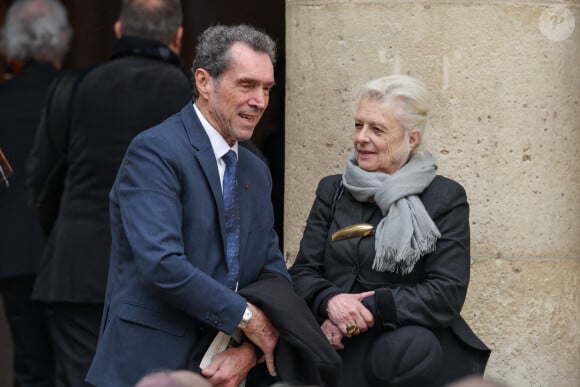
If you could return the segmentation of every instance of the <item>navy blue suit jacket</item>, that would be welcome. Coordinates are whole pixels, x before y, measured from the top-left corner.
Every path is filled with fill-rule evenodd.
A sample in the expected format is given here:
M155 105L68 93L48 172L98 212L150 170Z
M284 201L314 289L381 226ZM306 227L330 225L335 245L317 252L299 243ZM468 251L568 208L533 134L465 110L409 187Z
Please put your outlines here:
M185 368L191 351L208 326L231 334L241 319L247 300L225 286L228 272L225 254L225 225L222 193L216 160L209 140L196 115L192 104L187 104L181 111L157 126L143 132L135 137L128 149L110 195L112 242L111 259L101 333L96 354L87 378L89 382L99 386L132 386L144 375L152 370ZM239 288L254 282L262 272L278 272L290 280L274 228L273 210L271 203L271 176L265 164L247 149L239 147L237 175L241 212Z

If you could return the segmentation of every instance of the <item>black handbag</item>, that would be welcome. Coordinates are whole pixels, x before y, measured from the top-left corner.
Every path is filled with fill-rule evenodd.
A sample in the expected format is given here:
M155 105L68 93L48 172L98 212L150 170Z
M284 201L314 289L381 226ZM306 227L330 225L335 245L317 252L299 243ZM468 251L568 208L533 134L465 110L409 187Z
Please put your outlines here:
M65 71L56 79L46 106L46 124L50 139L58 155L58 159L52 168L34 202L34 210L41 226L44 236L48 237L55 223L58 213L68 167L67 157L70 126L70 118L74 92L80 80L86 74L86 69Z

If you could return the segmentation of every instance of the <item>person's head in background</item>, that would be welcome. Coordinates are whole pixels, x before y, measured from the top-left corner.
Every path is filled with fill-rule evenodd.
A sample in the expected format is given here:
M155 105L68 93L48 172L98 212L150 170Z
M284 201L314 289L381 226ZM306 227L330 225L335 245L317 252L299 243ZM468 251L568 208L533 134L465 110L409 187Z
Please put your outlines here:
M495 380L486 378L485 379L479 375L472 375L460 379L456 381L446 385L445 387L507 387L506 385Z
M211 383L202 376L189 370L176 370L174 371L158 371L144 376L134 387L211 387Z
M193 100L204 116L231 146L237 141L249 140L269 103L269 93L274 84L274 66L276 55L276 44L268 35L248 25L239 25L229 26L217 25L207 29L199 36L192 68L193 82Z
M114 26L114 31L117 38L126 37L131 37L155 40L167 45L175 54L179 54L181 47L181 42L183 33L182 22L183 18L181 4L180 0L123 0L119 19Z
M51 62L57 68L61 68L63 58L68 51L72 35L72 29L70 25L65 7L57 0L17 0L8 8L4 27L1 34L1 48L8 59L25 62L31 60Z

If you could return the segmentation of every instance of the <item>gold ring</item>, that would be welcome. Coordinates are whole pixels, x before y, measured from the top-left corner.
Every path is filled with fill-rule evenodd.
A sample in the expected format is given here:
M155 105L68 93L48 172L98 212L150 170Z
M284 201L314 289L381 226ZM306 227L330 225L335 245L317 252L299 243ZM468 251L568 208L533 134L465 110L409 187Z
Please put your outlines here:
M356 323L348 326L347 325L346 331L347 335L352 335L356 334L359 330L359 328L357 324Z

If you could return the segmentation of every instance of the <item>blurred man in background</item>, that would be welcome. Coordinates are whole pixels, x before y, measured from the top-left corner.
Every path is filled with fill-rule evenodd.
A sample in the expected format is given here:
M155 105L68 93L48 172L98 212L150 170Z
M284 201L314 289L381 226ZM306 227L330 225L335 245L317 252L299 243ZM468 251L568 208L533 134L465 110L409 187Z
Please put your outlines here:
M31 210L27 205L25 178L25 162L33 143L34 134L38 125L48 89L58 73L64 56L68 51L72 33L65 8L56 0L19 0L14 2L8 10L2 32L1 49L6 58L22 64L22 70L12 79L0 84L0 145L15 171L9 187L0 189L0 291L10 329L13 346L14 378L17 386L53 386L53 363L52 352L41 305L31 301L31 294L43 245L40 229Z

